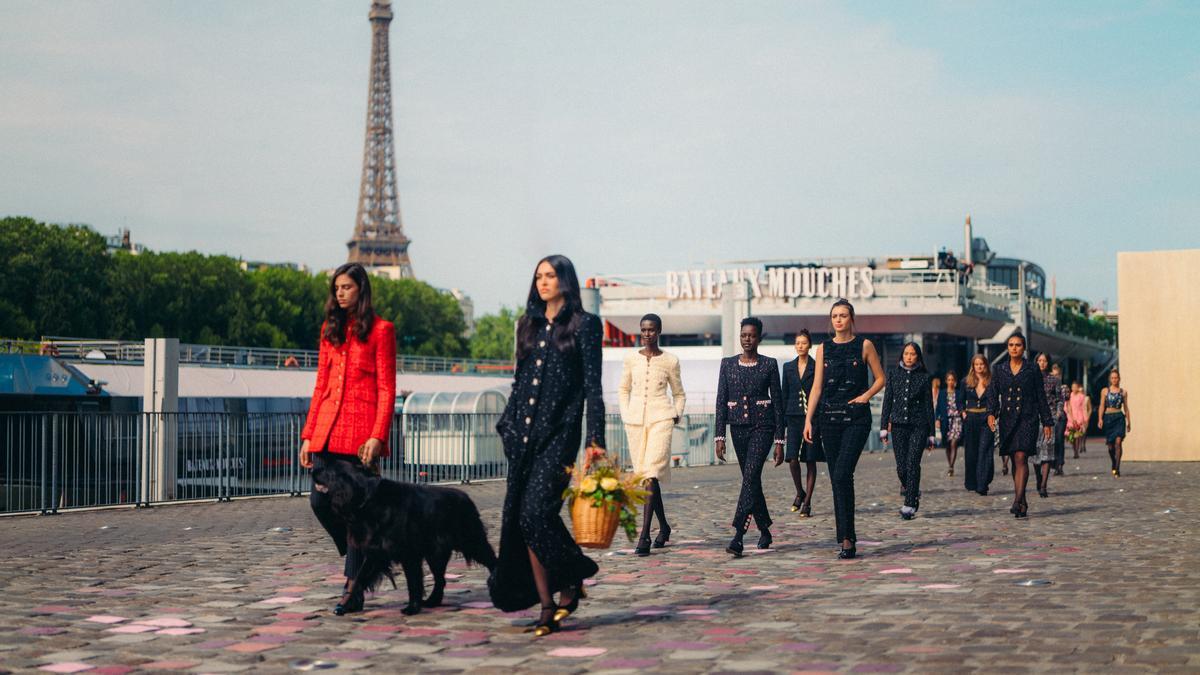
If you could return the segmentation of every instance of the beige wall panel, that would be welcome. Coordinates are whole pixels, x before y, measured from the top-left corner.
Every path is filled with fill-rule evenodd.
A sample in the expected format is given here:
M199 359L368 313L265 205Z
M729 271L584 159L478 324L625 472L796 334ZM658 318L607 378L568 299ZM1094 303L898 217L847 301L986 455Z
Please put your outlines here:
M1118 254L1119 349L1122 384L1130 392L1130 407L1133 429L1126 438L1123 459L1135 461L1200 461L1200 386L1200 361L1195 355L1197 340L1200 336L1200 248L1176 251L1124 252Z

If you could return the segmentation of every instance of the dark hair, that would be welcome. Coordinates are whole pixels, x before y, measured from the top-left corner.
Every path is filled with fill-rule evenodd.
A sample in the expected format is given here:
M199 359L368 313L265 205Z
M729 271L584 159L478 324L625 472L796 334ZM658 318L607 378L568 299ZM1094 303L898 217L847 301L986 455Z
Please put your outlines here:
M802 328L796 335L795 337L798 338L802 336L809 340L810 346L812 343L812 338L810 333L807 328ZM795 339L793 337L793 342Z
M945 377L947 380L951 377L955 378L956 382L959 379L955 370L951 369L946 372Z
M840 298L834 302L830 310L830 315L832 315L833 310L840 306L844 306L848 309L851 323L851 328L853 331L855 320L855 310L852 304L846 298ZM833 331L831 326L831 333L835 333L837 331Z
M1027 348L1027 341L1025 337L1021 331L1017 330L1006 339L1005 342L1006 346L1008 341L1014 338L1018 338L1022 341L1022 346Z
M661 317L656 314L652 313L648 313L641 318L639 322L639 328L641 323L648 321L653 322L657 327L660 332L662 331L662 321Z
M565 353L573 351L575 344L575 336L583 312L580 287L573 263L565 256L554 254L545 257L537 262L527 298L525 313L518 322L517 333L517 359L520 360L533 351L539 329L547 320L545 316L546 304L540 297L537 290L537 270L543 262L550 264L558 277L559 291L563 298L563 306L555 318L551 335L555 346L559 351Z
M900 363L903 364L903 353L909 346L913 347L917 356L917 362L914 371L917 372L928 372L923 359L923 353L920 346L915 342L908 342L903 345L900 356Z
M759 318L751 316L743 319L740 324L740 327L751 326L755 327L757 331L759 339L761 339L763 335L763 323Z
M363 266L358 263L346 263L337 268L330 277L329 292L325 305L325 325L321 337L336 346L342 345L345 339L348 318L353 317L353 332L360 341L366 341L376 318L372 303L372 297L369 276ZM341 308L336 299L336 289L337 279L343 275L349 276L358 288L358 297L357 302L351 312Z

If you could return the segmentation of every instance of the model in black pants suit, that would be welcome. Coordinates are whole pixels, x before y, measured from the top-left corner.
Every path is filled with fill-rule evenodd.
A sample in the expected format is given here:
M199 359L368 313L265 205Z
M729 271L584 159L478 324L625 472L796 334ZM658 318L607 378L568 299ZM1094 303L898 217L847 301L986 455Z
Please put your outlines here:
M762 322L753 316L742 320L740 338L743 354L721 360L716 406L716 455L724 461L726 446L724 432L728 425L742 475L742 481L733 523L735 534L726 550L737 558L742 555L744 534L752 516L760 532L757 548L768 549L773 540L769 528L772 523L762 489L761 474L773 445L775 466L783 462L784 415L777 360L756 353L762 334Z
M991 400L994 394L990 386L991 380L990 365L984 355L978 354L973 357L964 390L964 401L963 446L965 466L964 488L982 495L987 495L994 473L995 434L988 426L987 418Z
M848 301L840 299L832 307L830 317L835 337L819 346L814 356L817 368L805 423L804 439L813 442L814 416L819 415L822 445L832 486L837 539L840 545L838 558L847 559L856 557L856 533L854 525L854 471L870 432L871 420L869 400L884 387L885 378L877 351L870 341L854 334L854 309ZM874 383L868 386L867 369L869 365L875 377Z
M924 364L920 346L911 341L902 348L901 363L888 372L881 416L881 436L891 439L899 479L904 489L904 504L900 511L901 517L907 520L913 519L919 506L921 463L924 448L930 444L934 422L934 413L929 374Z

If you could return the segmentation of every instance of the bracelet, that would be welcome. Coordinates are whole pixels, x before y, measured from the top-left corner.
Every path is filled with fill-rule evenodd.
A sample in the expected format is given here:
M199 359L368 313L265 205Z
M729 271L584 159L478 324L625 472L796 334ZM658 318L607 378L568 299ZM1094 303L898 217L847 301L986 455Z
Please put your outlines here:
M719 442L723 442L726 440L724 436L716 436L718 437L714 437L714 442L721 441Z

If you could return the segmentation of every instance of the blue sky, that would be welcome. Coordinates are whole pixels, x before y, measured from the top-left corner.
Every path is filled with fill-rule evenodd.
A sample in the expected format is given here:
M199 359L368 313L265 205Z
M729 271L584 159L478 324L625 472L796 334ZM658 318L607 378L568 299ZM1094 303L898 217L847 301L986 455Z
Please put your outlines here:
M1200 4L1182 2L575 2L396 2L391 38L400 203L417 275L436 285L466 289L483 311L522 300L534 262L549 251L569 254L583 274L664 271L739 259L918 253L961 243L961 220L968 212L994 251L1035 261L1057 278L1059 293L1115 304L1117 251L1200 247ZM0 210L55 222L87 222L106 234L128 226L137 240L159 250L193 250L329 267L343 261L354 218L363 140L369 46L368 2L8 0L0 6Z

